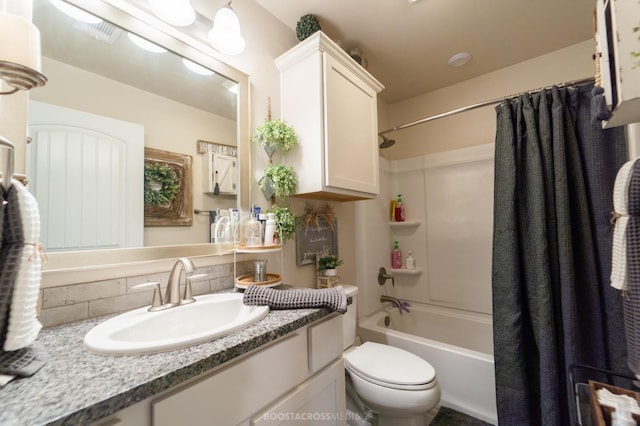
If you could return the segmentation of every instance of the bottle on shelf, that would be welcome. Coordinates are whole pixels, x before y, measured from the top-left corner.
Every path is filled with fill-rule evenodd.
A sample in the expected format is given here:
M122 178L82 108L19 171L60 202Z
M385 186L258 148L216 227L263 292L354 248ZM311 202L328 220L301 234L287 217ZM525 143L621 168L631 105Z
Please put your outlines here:
M395 221L400 222L405 221L404 206L402 202L402 196L403 195L399 194L397 196L397 200L395 206L394 213L394 217Z
M256 219L254 210L253 212L252 210L250 220L245 224L245 239L247 247L254 247L262 245L262 236L261 223Z
M401 250L400 250L398 241L394 241L392 253L391 251L391 268L394 269L401 269L402 267L402 259Z
M276 243L276 228L275 213L267 213L267 218L265 227L264 240L264 246L274 246Z
M409 251L405 262L406 264L406 269L410 270L414 270L415 268L415 260L412 254L412 251Z

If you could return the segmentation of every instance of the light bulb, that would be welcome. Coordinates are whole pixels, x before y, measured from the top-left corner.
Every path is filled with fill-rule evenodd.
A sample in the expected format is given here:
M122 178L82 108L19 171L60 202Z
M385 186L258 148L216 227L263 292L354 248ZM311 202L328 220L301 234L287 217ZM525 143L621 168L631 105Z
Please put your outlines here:
M148 0L148 5L155 15L167 23L177 26L188 26L195 22L196 16L195 11L188 0Z
M233 55L241 53L244 49L246 44L244 39L241 35L239 21L237 16L230 7L224 7L216 13L213 26L208 35L208 40L215 49L225 54Z

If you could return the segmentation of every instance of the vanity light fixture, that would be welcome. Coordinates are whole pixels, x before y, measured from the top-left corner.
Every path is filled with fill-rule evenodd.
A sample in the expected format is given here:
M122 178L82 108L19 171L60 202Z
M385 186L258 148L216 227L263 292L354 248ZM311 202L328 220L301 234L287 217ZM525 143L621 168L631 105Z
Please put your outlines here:
M195 73L198 74L206 76L213 75L214 73L213 71L203 66L185 58L182 58L183 63L186 68Z
M188 26L194 23L196 19L196 14L194 9L191 5L189 0L148 0L148 5L155 15L164 21L172 25L179 26Z
M208 40L214 48L222 53L229 55L233 55L241 53L244 49L246 44L240 30L240 26L238 17L231 7L231 0L227 5L219 10L216 14L214 20L213 27L208 34Z
M166 49L158 45L132 33L128 33L128 38L137 46L149 52L156 53L163 53L167 51Z
M65 2L61 0L49 0L57 9L76 20L90 24L99 24L103 20L75 6Z
M0 40L7 41L12 41L0 43L0 80L10 86L10 90L0 91L0 95L12 94L20 90L29 90L35 87L43 86L47 80L41 72L41 55L40 32L34 24L21 16L6 13L4 3L0 2Z

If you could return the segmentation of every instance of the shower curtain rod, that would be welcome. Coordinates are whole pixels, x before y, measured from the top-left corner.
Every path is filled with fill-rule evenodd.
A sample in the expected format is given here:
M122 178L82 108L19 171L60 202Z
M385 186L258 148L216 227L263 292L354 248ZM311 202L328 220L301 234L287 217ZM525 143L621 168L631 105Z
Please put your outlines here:
M506 99L508 99L516 97L526 93L535 93L545 89L549 90L554 86L565 86L581 84L595 81L594 77L586 78L565 82L529 91L526 91L504 97L493 99L479 103L470 105L424 118L387 129L378 133L379 136L411 127L431 121L475 109L499 103Z

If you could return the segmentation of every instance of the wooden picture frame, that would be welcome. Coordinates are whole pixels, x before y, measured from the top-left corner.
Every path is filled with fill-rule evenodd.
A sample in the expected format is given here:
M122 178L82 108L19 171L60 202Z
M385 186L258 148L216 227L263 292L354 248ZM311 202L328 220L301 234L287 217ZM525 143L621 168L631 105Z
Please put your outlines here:
M338 242L337 219L333 218L333 227L323 218L318 218L318 226L308 226L305 230L303 217L297 219L296 232L296 256L297 266L310 265L315 265L317 254L331 254L338 255Z
M191 226L193 222L192 169L192 156L145 147L144 161L146 170L148 165L158 165L163 168L167 168L174 171L178 187L177 192L169 202L162 204L149 204L145 203L144 210L144 226ZM145 178L145 193L149 190Z

